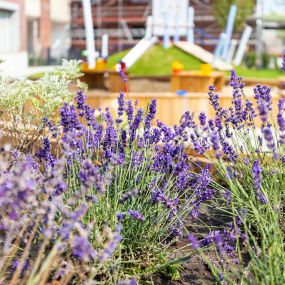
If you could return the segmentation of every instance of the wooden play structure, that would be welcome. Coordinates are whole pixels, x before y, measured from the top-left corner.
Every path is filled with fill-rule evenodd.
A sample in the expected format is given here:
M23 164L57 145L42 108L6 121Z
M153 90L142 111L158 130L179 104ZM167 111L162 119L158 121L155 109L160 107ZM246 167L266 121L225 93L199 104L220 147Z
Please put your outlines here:
M125 87L124 86L125 84L122 79L119 73L115 70L110 70L112 71L108 71L109 85L109 91L112 93L120 94L118 93L124 91ZM129 79L128 81L128 87L129 85ZM127 77L127 72L126 75Z
M203 63L213 66L216 70L223 71L230 71L233 67L231 64L235 50L236 45L231 45L231 42L237 7L233 4L229 12L227 24L225 30L222 34L214 53L208 51L200 46L196 45L194 39L194 16L195 10L191 5L189 8L187 0L182 0L176 3L170 0L156 0L153 4L152 14L146 17L144 36L121 60L125 65L128 70L147 50L162 38L162 45L166 50L171 44L171 37L173 37L172 43L178 48L194 57L198 59ZM107 34L103 34L101 41L101 52L95 51L92 11L92 5L91 0L82 0L83 4L84 20L86 43L87 68L83 70L84 75L83 79L89 86L89 88L104 88L104 71L109 74L110 92L118 92L122 90L119 75L112 71L103 70L97 71L97 58L106 61L108 56L108 51L109 43ZM223 74L218 72L211 72L208 74L204 74L199 71L182 71L171 76L171 91L183 90L191 92L205 92L209 85L217 85L218 90L222 89L225 80ZM246 46L249 37L244 37L242 49ZM243 55L244 50L240 49L239 57ZM184 41L180 41L180 37L184 37ZM116 68L117 72L120 69Z
M209 85L213 85L216 87L217 91L221 91L225 84L225 76L223 72L211 72L210 74L206 75L199 71L180 71L171 75L171 91L174 92L178 90L184 90L190 92L203 92L207 93Z
M189 43L185 41L180 41L175 43L174 42L174 46L195 57L199 59L203 62L209 64L213 64L214 59L214 55L210 52L199 46L198 45ZM234 67L230 64L228 64L222 60L218 58L215 62L215 67L217 70L226 71L230 70Z
M95 88L102 89L106 89L105 81L105 77L106 71L92 70L86 70L83 72L83 76L80 79L80 80L88 85L88 88L92 89Z

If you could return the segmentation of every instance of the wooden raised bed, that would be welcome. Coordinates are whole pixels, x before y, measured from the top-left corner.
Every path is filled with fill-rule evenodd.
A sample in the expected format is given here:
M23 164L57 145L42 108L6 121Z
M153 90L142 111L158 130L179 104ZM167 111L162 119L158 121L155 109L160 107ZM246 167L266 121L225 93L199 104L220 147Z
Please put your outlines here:
M285 78L279 77L275 79L257 78L253 78L243 77L242 81L244 82L246 86L255 86L259 84L260 85L265 85L271 87L277 87L282 88L283 82L285 82ZM227 77L226 80L226 84L229 84L230 80L230 77Z
M208 98L207 94L198 93L194 95L179 96L174 93L169 92L163 93L133 93L135 92L126 94L126 100L138 101L138 107L146 109L149 102L153 99L157 99L158 105L157 119L158 119L169 125L173 125L178 123L183 113L189 110L195 110L197 109L202 110L204 105L205 107L208 103ZM111 114L116 115L118 93L111 93L108 95L92 95L92 91L88 93L87 103L93 107L110 108Z
M109 81L109 91L112 92L116 92L118 93L125 90L125 86L124 88L125 83L123 81L119 72L111 70L112 71L108 71ZM129 79L127 83L129 87ZM126 76L128 75L126 72Z
M96 88L97 89L106 89L105 82L105 75L106 71L92 70L84 70L83 72L82 70L83 76L79 79L83 82L87 84L90 89Z
M203 75L201 72L197 71L182 71L177 73L173 73L171 76L171 90L172 92L176 92L178 90L185 90L189 92L208 92L208 89L210 85L214 85L216 87L217 91L221 91L225 84L225 76L223 72L213 72L209 75Z
M209 118L214 118L214 111L209 102L209 98L207 93L191 93L187 95L181 96L171 92L159 93L138 93L132 92L126 94L126 100L138 101L138 106L145 109L150 101L156 98L158 103L156 120L158 119L168 125L172 126L179 123L182 115L187 111L194 112L195 114L195 118L197 121L198 114L203 111L207 116ZM118 93L111 93L108 95L104 95L92 94L92 91L88 93L87 103L94 107L109 108L112 114L116 115ZM220 95L220 103L222 107L227 108L231 105L232 99L231 92ZM274 94L272 99L273 103L273 116L276 117L278 111L277 108L278 101L281 96L277 94ZM254 98L251 96L247 97L254 103Z

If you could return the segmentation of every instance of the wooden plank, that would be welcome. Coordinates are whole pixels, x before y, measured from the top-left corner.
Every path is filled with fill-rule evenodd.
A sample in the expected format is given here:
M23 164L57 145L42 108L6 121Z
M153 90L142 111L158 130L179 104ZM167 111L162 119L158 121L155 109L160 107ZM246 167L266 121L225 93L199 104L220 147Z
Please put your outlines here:
M118 92L118 93L124 90L125 89L124 86L125 83L123 81L120 75L117 71L110 71L108 72L109 78L109 91L112 92ZM129 84L129 79L128 81L128 86ZM126 75L127 77L127 74Z
M83 74L83 76L79 79L83 82L87 84L89 88L95 88L102 89L106 89L105 82L105 71L99 71L93 70L95 71L81 71Z
M182 71L178 73L176 73L171 75L171 91L175 92L178 90L185 90L189 92L208 92L208 89L210 85L212 85L216 86L217 91L221 91L224 86L225 82L225 77L223 72L213 72L209 75L204 75L200 72L192 71Z
M178 124L182 115L187 111L194 112L195 114L195 120L198 121L197 117L200 112L204 111L208 118L214 118L215 112L209 102L209 98L207 93L189 93L183 96L180 96L172 92L156 93L151 92L147 93L132 92L126 94L126 100L138 101L138 106L145 109L152 98L157 100L158 107L156 120L158 119L171 126ZM93 107L110 108L111 113L115 115L117 111L117 103L118 93L111 93L108 95L98 95L88 91L88 97L87 102ZM220 103L222 107L226 108L230 107L232 101L231 88L224 88L219 97ZM273 112L274 121L278 112L278 108L277 106L279 98L281 97L276 90L272 90ZM255 102L251 88L245 88L245 92L247 97L251 102ZM261 125L261 122L257 121L257 126Z
M180 41L173 44L180 49L187 53L188 53L204 62L205 63L212 64L213 62L214 57L212 53L201 47L195 44L191 44L185 41ZM215 63L215 67L219 70L225 71L233 69L233 66L219 59L216 59Z

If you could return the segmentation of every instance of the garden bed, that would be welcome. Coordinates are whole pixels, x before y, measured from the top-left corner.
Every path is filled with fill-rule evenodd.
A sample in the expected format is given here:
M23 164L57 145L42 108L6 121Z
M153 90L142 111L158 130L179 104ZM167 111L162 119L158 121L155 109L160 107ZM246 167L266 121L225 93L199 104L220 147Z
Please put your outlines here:
M172 126L179 124L181 116L187 111L193 112L197 115L203 111L208 118L214 118L215 112L211 105L208 104L209 97L208 94L202 93L190 93L186 95L180 96L174 93L168 92L129 92L125 95L127 100L137 101L139 107L146 108L150 100L156 99L158 103L158 109L157 118L166 124ZM114 116L116 112L118 93L103 94L99 91L95 91L90 90L88 93L88 97L87 101L90 106L98 108L104 108L108 107ZM228 88L223 90L222 94L219 97L220 103L223 108L226 108L230 106L232 101L232 97L230 94L230 88ZM275 117L278 111L277 104L281 95L278 94L278 90L272 90L273 95L272 97L273 103L273 113ZM254 101L251 88L248 88L244 91L253 103Z
M284 285L285 256L284 245L284 190L285 100L273 95L270 88L259 85L249 93L237 75L232 71L231 78L232 90L227 94L218 95L212 86L207 94L190 94L182 98L172 93L164 94L153 93L147 94L126 93L85 97L81 85L75 95L69 90L71 79L78 76L77 64L73 62L58 70L54 74L34 82L1 82L1 113L4 131L15 130L15 135L35 145L24 148L17 141L13 150L4 145L1 152L0 191L0 283L7 284L39 285L108 284L124 285L167 284L185 284ZM43 132L34 140L30 140L34 126Z

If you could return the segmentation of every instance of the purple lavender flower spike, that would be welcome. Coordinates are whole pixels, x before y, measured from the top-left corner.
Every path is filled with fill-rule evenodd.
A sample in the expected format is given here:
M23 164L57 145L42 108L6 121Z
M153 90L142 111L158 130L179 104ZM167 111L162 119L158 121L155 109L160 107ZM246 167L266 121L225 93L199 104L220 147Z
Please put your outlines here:
M131 190L133 191L129 191L123 194L121 199L119 201L120 204L123 204L125 202L138 194L138 190L136 189Z
M231 202L232 198L232 193L228 190L226 190L224 194L224 196L226 200L226 201Z
M222 281L224 280L224 277L222 273L220 271L219 274L219 280Z
M213 131L211 134L211 136L210 140L212 144L212 146L215 151L219 150L219 136L217 131Z
M155 99L151 100L151 101L149 105L148 110L148 111L145 118L145 124L146 126L150 126L151 121L155 118L157 106L157 101L158 100Z
M207 117L206 116L205 112L202 112L200 113L198 119L199 117L199 121L201 126L205 126L206 124Z
M254 188L255 190L259 190L261 186L261 182L262 178L261 177L262 169L260 165L258 160L255 160L253 163L252 169L253 173L254 184Z
M262 132L265 140L267 143L267 147L270 149L275 150L276 146L274 140L272 130L270 126L268 125L267 127L263 128L262 127Z
M55 158L51 153L51 147L49 139L47 137L43 139L43 143L44 147L43 148L39 148L38 153L37 151L36 156L41 160L39 161L44 161L48 164L52 166L56 165L55 164Z
M57 126L53 125L51 121L46 117L44 117L43 120L43 122L48 128L52 134L52 135L55 139L58 135L58 131Z
M214 235L214 243L220 256L221 256L224 250L224 242L222 237L220 231L216 231Z
M81 237L77 236L74 238L73 245L73 253L75 257L83 261L87 262L90 260L92 260L95 256L96 255L94 250L86 237Z
M76 106L79 111L79 115L82 116L83 116L84 112L83 112L84 110L86 98L82 90L78 91L76 96L75 97L76 102L77 106Z
M116 121L119 125L122 121L121 115L122 116L123 115L125 108L125 103L124 94L121 92L118 98L118 106L117 111L118 119L117 117Z
M208 91L209 99L211 104L214 108L215 111L218 111L220 109L219 98L218 94L216 94L213 92L217 89L213 86L209 86L209 93Z
M87 190L91 187L95 187L99 192L103 193L105 189L104 190L103 183L103 178L101 174L100 173L99 167L95 166L90 160L87 159L83 161L82 160L81 165L82 167L78 173L78 178L82 186Z
M144 221L145 219L143 215L138 211L132 210L128 210L128 214L135 219L140 221Z
M193 219L197 219L200 215L200 211L199 210L200 206L200 202L197 202L195 206L191 209L190 214L190 215Z
M131 278L130 280L123 280L118 282L117 285L138 285L138 283L135 279Z
M123 82L126 83L127 83L128 80L126 75L120 66L118 73L119 72L120 75Z
M285 104L285 99L283 98L282 98L279 100L278 107L277 122L279 130L280 130L279 141L280 144L284 145L285 143L285 120L284 116Z
M103 145L105 150L112 150L115 145L116 145L117 137L117 132L115 128L111 122L107 127L105 133L104 141Z
M63 131L66 132L74 130L74 129L79 130L83 127L82 126L78 119L74 106L67 104L69 103L64 103L64 106L61 108L60 113L61 120L61 124L63 127Z
M128 100L127 102L127 106L126 111L125 109L127 116L129 126L130 125L132 124L134 112L133 105L131 100Z
M138 129L143 119L143 111L142 109L138 109L136 115L135 115L133 123L131 124L129 132L130 132L130 143L134 141L135 140L135 136Z
M235 89L242 89L245 85L246 84L242 83L242 77L237 76L237 75L234 69L231 71L230 86L231 86Z
M154 118L155 118L157 105L157 100L153 99L155 100L152 100L150 104L149 103L148 111L145 117L144 123L145 127L144 134L144 138L145 140L149 139L150 133L151 123Z
M190 233L189 232L187 239L188 237L188 240L193 248L194 249L199 249L200 247L199 243L195 236Z
M269 113L272 109L272 103L271 88L268 87L263 85L257 85L254 89L254 97L257 103L258 111L259 111L259 115L264 124L267 122Z
M231 75L230 84L233 88L233 99L232 101L233 105L232 114L230 118L229 118L233 125L239 128L243 122L244 116L242 99L242 95L241 91L244 87L244 83L242 83L242 78L236 75L235 70L232 70Z
M261 190L262 176L262 169L260 165L258 160L255 160L253 163L252 169L253 177L253 188L256 194L258 200L263 204L267 204L268 202L267 198L261 193L260 188Z
M282 61L282 68L281 68L284 72L285 70L285 50L283 50Z
M117 216L118 221L122 221L125 216L125 214L123 213L118 213Z

